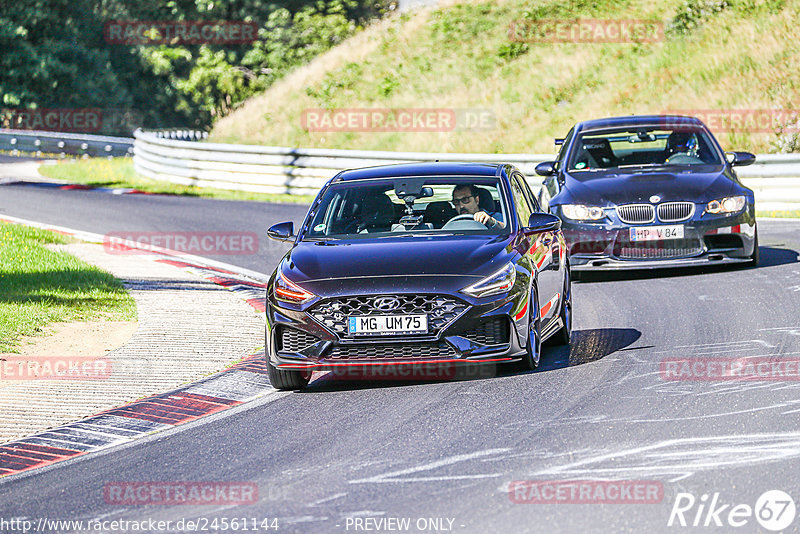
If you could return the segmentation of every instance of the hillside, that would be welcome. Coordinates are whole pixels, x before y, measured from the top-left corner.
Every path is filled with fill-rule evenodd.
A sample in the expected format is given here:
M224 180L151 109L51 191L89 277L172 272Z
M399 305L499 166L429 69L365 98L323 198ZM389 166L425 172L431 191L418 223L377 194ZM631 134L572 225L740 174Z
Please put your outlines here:
M575 121L604 116L698 110L797 110L800 106L800 31L796 22L800 13L800 0L604 0L595 5L586 0L565 3L561 0L538 1L500 0L496 2L456 3L393 17L371 27L283 79L216 124L210 139L220 142L289 146L414 151L537 153L553 151L552 137L563 136ZM431 108L447 110L476 110L492 119L483 128L430 132L308 132L303 129L304 110L322 108ZM635 19L664 23L664 34L653 43L531 42L526 33L521 39L511 39L508 29L514 21L533 29L553 19ZM777 132L769 125L764 132L725 132L711 124L724 146L757 152L799 151L797 134Z

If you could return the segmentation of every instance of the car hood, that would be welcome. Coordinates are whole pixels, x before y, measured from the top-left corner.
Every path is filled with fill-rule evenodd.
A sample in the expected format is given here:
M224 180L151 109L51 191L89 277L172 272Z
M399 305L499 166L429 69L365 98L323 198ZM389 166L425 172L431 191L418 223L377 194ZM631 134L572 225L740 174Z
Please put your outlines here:
M293 248L280 267L295 282L337 279L421 275L454 275L483 277L495 271L511 258L512 253L510 236L490 236L459 235L453 236L399 237L328 241L302 241Z
M592 173L587 172L570 174L566 183L570 199L564 199L568 202L583 203L600 205L636 203L640 202L649 203L652 195L660 196L662 201L685 201L704 202L732 194L735 189L735 183L725 175L721 166L697 166L699 168L676 172L652 171Z

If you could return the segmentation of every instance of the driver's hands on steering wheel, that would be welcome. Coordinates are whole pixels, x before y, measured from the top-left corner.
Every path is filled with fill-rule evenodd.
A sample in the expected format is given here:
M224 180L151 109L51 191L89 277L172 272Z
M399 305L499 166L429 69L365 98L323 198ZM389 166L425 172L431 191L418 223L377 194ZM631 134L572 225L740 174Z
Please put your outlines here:
M494 218L484 211L478 211L473 216L474 220L487 226L492 228L500 224L502 228L502 224Z

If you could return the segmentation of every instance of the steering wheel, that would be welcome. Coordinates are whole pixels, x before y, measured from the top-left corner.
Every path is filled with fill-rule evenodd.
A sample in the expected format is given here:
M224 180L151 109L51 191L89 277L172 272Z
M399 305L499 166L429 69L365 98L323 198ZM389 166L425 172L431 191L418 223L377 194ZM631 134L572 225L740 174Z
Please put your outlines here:
M460 214L448 220L447 223L448 223L461 220L473 220L474 222L474 218L473 214Z
M476 221L473 214L461 214L454 217L447 221L443 228L450 228L451 223L455 223L459 221L471 221L476 225L474 229L478 229L477 226L479 226L482 228L489 228L489 226L483 223ZM465 227L461 229L466 229Z
M665 163L670 164L698 164L703 163L703 160L699 157L681 153L676 153L666 159Z

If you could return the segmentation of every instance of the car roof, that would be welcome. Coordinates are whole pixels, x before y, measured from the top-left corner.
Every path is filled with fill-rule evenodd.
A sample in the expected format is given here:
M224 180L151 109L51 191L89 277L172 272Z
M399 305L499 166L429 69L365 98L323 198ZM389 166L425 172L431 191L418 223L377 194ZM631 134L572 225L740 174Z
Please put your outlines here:
M579 122L575 126L575 133L582 131L588 131L614 128L637 127L652 127L665 126L674 127L676 126L705 128L704 123L695 117L684 116L680 115L629 115L631 116L610 117Z
M346 170L342 171L333 178L333 182L378 178L424 176L469 176L492 177L501 175L503 168L508 164L496 163L469 163L447 162L426 162L420 163L393 164Z

